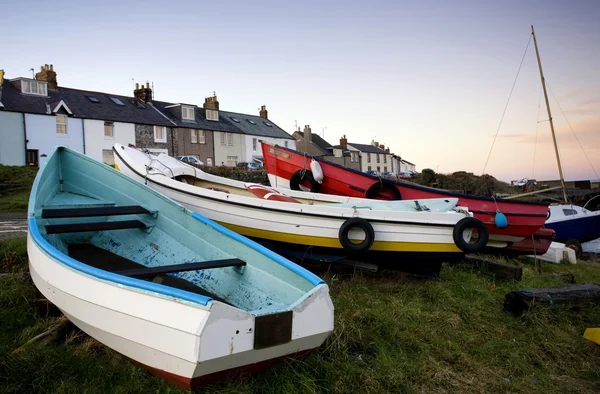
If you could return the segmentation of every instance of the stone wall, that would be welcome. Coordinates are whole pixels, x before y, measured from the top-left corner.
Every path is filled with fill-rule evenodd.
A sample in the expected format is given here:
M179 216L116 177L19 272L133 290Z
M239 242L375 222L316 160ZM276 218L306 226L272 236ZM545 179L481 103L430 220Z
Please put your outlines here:
M167 149L170 156L175 156L178 154L176 145L176 143L174 147L173 140L173 131L171 127L166 127L167 138L166 139L167 143L155 142L154 139L154 126L150 125L139 125L135 124L135 143L136 147L140 148L144 148Z

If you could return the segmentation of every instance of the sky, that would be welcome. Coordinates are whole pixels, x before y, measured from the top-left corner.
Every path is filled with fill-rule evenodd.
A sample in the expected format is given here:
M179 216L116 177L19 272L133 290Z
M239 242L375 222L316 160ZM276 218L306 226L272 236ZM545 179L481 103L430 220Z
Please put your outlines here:
M344 134L351 143L370 143L373 139L422 169L427 167L443 173L463 170L478 174L487 173L506 181L527 177L541 180L558 179L558 171L530 28L535 27L565 179L598 179L600 167L600 0L489 1L435 0L411 1L225 1L58 1L0 0L3 38L0 42L0 66L9 78L31 75L31 67L37 72L42 64L54 64L59 86L131 95L134 81L153 84L156 100L200 104L215 91L223 110L255 114L266 104L270 119L291 134L296 126L310 128L335 146Z

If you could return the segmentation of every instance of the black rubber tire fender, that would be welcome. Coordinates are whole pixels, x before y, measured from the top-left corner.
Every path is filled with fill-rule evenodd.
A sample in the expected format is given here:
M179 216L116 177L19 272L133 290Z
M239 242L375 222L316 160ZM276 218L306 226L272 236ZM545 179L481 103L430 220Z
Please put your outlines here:
M401 200L402 198L401 193L395 185L388 183L375 182L375 183L371 185L367 191L366 190L365 197L368 199L375 199L376 195L380 192L387 192L392 196L391 200Z
M363 252L369 250L373 243L375 238L374 230L371 224L366 220L358 217L354 217L346 220L340 227L338 236L341 246L347 251L355 253ZM363 230L365 234L365 238L361 243L357 244L350 241L349 236L349 232L354 228L359 228Z
M319 186L318 182L314 178L312 173L310 170L299 170L292 174L289 182L291 190L301 190L300 186L300 182L303 178L308 181L310 185L310 191L315 193L319 191ZM302 177L302 172L304 171L304 177Z
M487 245L489 238L489 232L482 221L473 217L465 217L457 222L453 230L453 239L457 247L466 253L473 253L481 251ZM464 240L463 233L468 227L477 230L478 234L478 240L474 243L470 243Z
M578 240L574 239L569 239L564 243L566 248L567 247L572 249L576 252L575 253L577 259L581 258L583 252L581 243Z

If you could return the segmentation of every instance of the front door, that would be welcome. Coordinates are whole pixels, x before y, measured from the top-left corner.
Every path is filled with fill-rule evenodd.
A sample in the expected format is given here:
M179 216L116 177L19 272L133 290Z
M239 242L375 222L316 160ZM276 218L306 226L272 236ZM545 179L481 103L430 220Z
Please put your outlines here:
M26 153L26 165L36 167L40 166L39 165L38 150L27 150Z

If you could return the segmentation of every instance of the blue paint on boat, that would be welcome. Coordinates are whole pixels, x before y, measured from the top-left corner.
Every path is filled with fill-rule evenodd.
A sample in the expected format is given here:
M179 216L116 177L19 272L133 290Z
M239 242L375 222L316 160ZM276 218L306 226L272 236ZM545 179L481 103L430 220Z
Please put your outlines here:
M186 208L158 192L128 177L108 166L67 148L57 147L36 175L29 202L28 221L30 236L40 250L56 262L87 275L106 281L166 297L191 302L206 308L216 298L243 310L259 314L287 310L313 293L316 287L324 282L317 276L258 244ZM228 267L165 274L171 277L184 280L202 292L215 295L212 297L145 280L125 276L113 271L95 266L83 256L76 259L71 256L73 246L89 246L115 257L116 264L124 261L144 268L198 262L238 258L248 263L244 268ZM41 216L42 209L125 206L142 206L152 212L119 216L108 215L92 217L46 218ZM73 232L49 234L46 226L59 225L74 225L88 223L104 223L138 220L146 225L147 229L129 228L116 230Z

